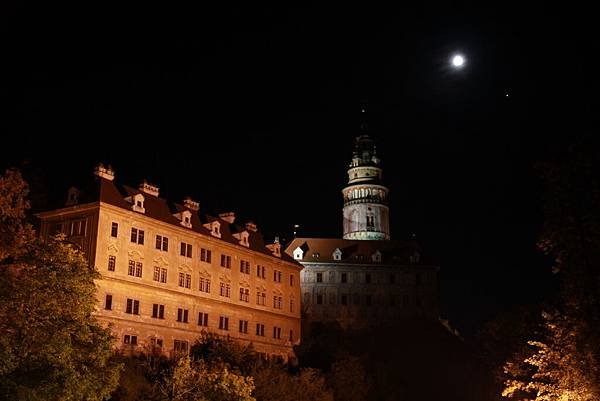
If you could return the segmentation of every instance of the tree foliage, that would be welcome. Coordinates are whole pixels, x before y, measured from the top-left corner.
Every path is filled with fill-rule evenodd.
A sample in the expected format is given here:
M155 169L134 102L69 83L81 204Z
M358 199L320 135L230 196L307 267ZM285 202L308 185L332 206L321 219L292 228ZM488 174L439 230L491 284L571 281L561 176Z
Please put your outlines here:
M589 343L580 334L582 330L582 323L574 320L568 316L556 311L552 313L543 312L544 329L539 340L531 340L527 342L528 346L525 351L521 351L510 361L506 363L504 369L508 377L502 395L508 398L537 401L591 401L600 399L597 365Z
M193 360L202 360L212 363L222 363L235 372L244 375L249 375L253 369L256 363L256 355L254 352L252 344L243 345L236 341L208 332L202 332L201 336L192 346L190 352Z
M8 172L0 181L1 207L0 214L1 236L20 235L19 239L1 238L3 257L0 261L0 394L4 399L35 400L105 400L118 383L120 365L113 360L112 338L109 329L101 327L92 315L95 304L95 283L97 273L90 271L82 254L58 237L43 242L31 235L30 227L24 222L27 186L16 172Z
M172 371L165 374L164 378L157 386L165 401L257 401L251 394L254 390L253 378L236 374L230 371L226 365L221 363L208 363L203 360L193 361L188 355L177 360Z
M333 395L326 383L325 378L321 371L313 368L305 368L296 373L290 373L285 367L278 365L267 365L256 370L254 374L256 389L256 399L259 401L277 401L281 400L298 401L334 401Z
M25 220L26 211L29 207L29 203L26 198L29 191L27 184L22 178L21 174L16 170L7 170L3 176L0 176L0 263L9 258L15 258L25 252L25 245L31 242L34 237L33 229Z

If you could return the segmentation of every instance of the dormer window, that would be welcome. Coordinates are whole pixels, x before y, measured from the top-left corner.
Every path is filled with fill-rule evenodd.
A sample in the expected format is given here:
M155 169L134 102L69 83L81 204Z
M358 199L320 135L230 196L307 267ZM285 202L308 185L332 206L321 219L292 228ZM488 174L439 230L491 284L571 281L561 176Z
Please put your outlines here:
M181 220L180 224L185 227L188 228L192 228L191 219L191 212L187 210L186 210L181 213Z
M209 230L211 235L218 238L221 238L220 227L220 223L216 220L209 223L204 224L204 227Z
M281 257L281 253L280 248L281 250L281 246L276 237L276 242L271 244L266 245L267 249L269 249L272 253L273 255L277 257Z
M342 251L338 248L337 247L333 253L333 259L336 260L341 260L342 255Z
M143 195L141 194L136 194L133 198L133 204L132 209L137 212L144 213L145 213L145 209L144 204L145 199Z
M234 237L239 240L239 244L246 247L249 247L249 232L246 230L243 231L238 233L233 234Z
M299 247L298 247L293 251L293 255L294 259L299 260L301 260L303 257L304 251Z

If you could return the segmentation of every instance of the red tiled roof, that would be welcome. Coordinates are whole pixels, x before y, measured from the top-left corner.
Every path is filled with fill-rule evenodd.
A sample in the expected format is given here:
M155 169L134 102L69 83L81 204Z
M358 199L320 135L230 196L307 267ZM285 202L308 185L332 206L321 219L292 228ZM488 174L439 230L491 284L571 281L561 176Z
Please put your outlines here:
M126 201L126 198L142 193L144 197L144 203L145 215L151 218L186 229L174 215L186 210L190 211L192 227L190 230L219 240L219 238L213 237L203 224L217 220L220 224L221 240L233 244L240 246L239 241L231 234L246 230L235 224L231 224L220 218L207 215L201 216L197 211L180 204L170 204L164 199L125 185L119 186L112 181L96 176L95 186L87 187L80 200L86 199L79 204L100 201L123 209L132 210L132 204ZM249 249L267 255L275 257L267 247L261 233L248 230L249 236ZM294 258L282 252L280 259L301 266Z
M295 238L286 248L285 253L292 257L294 250L300 247L304 252L301 261L306 262L359 263L357 264L374 263L372 255L379 251L381 254L381 263L386 264L416 264L410 261L415 252L422 252L416 241L386 240L352 240L329 238ZM342 252L340 260L335 260L333 255L337 248Z

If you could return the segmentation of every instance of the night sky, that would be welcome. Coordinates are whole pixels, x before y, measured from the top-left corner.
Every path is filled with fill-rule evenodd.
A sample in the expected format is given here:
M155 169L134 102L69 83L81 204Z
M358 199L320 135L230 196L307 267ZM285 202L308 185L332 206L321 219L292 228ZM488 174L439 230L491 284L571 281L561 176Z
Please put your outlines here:
M177 201L190 194L209 214L234 210L239 220L254 219L267 237L290 238L293 224L300 224L302 236L341 237L341 193L354 137L360 133L361 107L366 104L369 132L376 138L390 192L391 232L394 239L415 237L440 265L442 315L466 335L475 333L482 322L512 305L539 301L556 289L547 260L535 251L535 239L542 221L540 182L533 164L564 148L574 134L591 129L597 104L598 81L594 58L596 48L593 15L588 9L571 12L546 5L529 9L504 2L496 8L461 8L457 6L386 9L366 5L326 6L318 3L299 6L203 5L199 7L134 5L26 5L15 2L3 5L0 20L3 62L0 167L20 166L31 181L37 206L64 197L68 186L89 180L96 162L112 163L119 182L135 186L145 178L158 185L165 198ZM458 50L467 57L467 66L459 72L448 67L451 54Z

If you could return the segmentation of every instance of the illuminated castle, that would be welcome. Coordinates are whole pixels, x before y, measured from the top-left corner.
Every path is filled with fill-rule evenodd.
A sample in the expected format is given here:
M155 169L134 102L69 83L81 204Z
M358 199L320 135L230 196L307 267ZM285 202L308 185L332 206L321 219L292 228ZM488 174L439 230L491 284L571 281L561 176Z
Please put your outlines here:
M383 325L407 316L421 316L438 319L437 284L438 267L427 263L421 255L421 249L415 241L391 240L389 226L388 188L382 184L382 173L381 162L377 155L374 140L366 134L364 124L362 134L356 138L351 162L348 171L348 183L343 189L343 238L296 238L286 247L286 253L304 266L301 275L302 302L306 312L306 322L317 321L337 321L344 327L357 327Z

